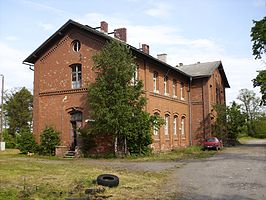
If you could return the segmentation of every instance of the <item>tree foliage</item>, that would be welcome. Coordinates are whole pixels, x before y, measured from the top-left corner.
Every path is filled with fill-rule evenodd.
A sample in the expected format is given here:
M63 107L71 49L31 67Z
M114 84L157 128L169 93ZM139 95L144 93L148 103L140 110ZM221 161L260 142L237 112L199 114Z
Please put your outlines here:
M262 54L266 52L266 17L265 17L261 20L257 21L253 21L254 25L251 29L251 41L253 42L252 51L253 49L253 54L255 57L255 59L260 59L262 58ZM266 105L266 70L261 70L257 72L259 73L255 79L253 79L253 86L256 87L260 87L260 92L262 95L262 99L261 104Z
M17 141L17 147L20 151L21 153L25 154L29 152L36 152L37 148L37 145L35 141L32 133L28 130L24 130L26 129L22 130L21 131L16 137Z
M256 134L255 122L261 117L261 115L260 98L256 97L255 92L251 90L245 89L241 89L237 98L239 100L242 102L241 107L242 110L246 117L246 119L248 135L254 137Z
M116 41L112 41L103 48L101 52L93 57L94 63L95 63L94 70L97 74L97 77L94 83L89 86L88 95L88 101L91 112L90 115L95 121L89 125L91 133L106 134L111 134L118 143L123 143L126 151L128 149L132 152L136 152L140 153L144 151L151 142L151 130L153 118L146 112L142 110L146 103L146 99L143 95L143 85L142 81L131 81L137 66L134 62L134 59L129 48L125 45Z
M253 20L254 25L251 29L251 41L253 42L252 51L253 49L253 54L255 57L255 59L261 59L261 55L266 52L266 48L265 50L266 44L266 17L265 17L261 20L257 21Z
M55 155L55 147L60 144L60 139L59 134L60 136L59 132L55 131L52 127L46 127L43 131L40 137L40 140L39 153L43 155Z
M7 119L8 129L9 134L11 134L15 138L15 134L25 130L30 130L31 128L32 116L32 111L33 97L30 91L24 87L19 90L14 91L7 95L6 94L4 107Z
M262 98L261 105L265 105L266 107L266 70L261 70L257 72L259 73L258 74L256 78L254 79L253 80L253 86L256 87L260 87L260 93L262 94Z

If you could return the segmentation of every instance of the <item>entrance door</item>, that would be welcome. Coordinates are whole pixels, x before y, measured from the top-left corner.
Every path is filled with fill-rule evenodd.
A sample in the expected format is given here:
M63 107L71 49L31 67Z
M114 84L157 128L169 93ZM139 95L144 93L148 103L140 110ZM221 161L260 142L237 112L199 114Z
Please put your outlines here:
M73 152L78 145L79 145L78 138L78 131L80 127L81 129L82 125L82 112L78 111L74 111L76 112L71 113L71 120L70 120L72 127L72 135L71 150L73 150Z

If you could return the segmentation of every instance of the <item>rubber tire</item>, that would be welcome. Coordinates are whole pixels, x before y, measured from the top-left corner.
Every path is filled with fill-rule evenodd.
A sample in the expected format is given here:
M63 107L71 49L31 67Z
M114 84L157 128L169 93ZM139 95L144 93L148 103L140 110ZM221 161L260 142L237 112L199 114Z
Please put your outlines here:
M99 175L97 178L97 184L99 185L111 187L115 187L119 185L119 178L117 176L110 174L101 174L103 175Z

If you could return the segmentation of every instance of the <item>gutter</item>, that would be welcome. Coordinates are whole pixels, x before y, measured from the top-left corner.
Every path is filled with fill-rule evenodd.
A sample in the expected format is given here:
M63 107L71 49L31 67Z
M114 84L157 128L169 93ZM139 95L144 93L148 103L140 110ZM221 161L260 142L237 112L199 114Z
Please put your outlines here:
M34 71L34 64L33 64L23 61L22 64L28 65L30 70L33 71Z
M192 133L192 109L191 94L191 88L192 82L192 78L190 75L189 86L189 95L188 93L189 97L189 136L190 140L189 143L190 141L190 146L194 145L193 144Z

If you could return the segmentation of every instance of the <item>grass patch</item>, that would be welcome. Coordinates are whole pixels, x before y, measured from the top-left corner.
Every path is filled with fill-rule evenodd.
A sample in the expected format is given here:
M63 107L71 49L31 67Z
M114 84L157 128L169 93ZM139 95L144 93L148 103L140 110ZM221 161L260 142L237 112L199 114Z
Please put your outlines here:
M238 138L238 140L241 144L245 144L247 141L252 140L261 140L261 138L256 138L248 136L246 136Z
M59 159L47 159L39 156L29 157L24 155L18 154L20 152L13 150L9 150L0 153L0 200L33 199L64 199L67 197L76 197L85 196L84 192L86 188L93 188L98 187L91 182L98 177L97 176L104 173L109 173L117 175L120 179L120 183L118 187L114 188L106 188L105 193L99 194L113 200L114 199L152 199L166 199L159 191L161 185L167 176L168 171L158 172L139 172L115 169L92 164L86 161L86 159L71 160Z
M181 160L194 159L205 158L210 157L216 154L216 151L203 151L201 146L192 146L190 147L185 148L170 150L172 151L163 152L153 153L150 155L145 156L141 157L133 157L131 156L127 157L127 160L140 161L164 161L168 160L172 161Z

